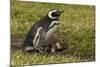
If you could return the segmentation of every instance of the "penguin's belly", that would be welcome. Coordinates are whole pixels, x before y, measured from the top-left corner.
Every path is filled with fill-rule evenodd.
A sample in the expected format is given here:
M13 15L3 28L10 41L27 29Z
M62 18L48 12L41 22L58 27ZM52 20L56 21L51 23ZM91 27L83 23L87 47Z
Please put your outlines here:
M59 25L56 25L53 27L48 31L47 30L46 36L46 40L48 40L51 36L58 28Z

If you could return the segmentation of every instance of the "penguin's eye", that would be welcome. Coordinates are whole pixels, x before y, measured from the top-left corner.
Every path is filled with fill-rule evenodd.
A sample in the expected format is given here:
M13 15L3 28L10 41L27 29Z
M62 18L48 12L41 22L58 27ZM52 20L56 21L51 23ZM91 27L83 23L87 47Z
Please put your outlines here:
M59 17L61 13L57 11L55 12L53 12L52 15L54 17Z

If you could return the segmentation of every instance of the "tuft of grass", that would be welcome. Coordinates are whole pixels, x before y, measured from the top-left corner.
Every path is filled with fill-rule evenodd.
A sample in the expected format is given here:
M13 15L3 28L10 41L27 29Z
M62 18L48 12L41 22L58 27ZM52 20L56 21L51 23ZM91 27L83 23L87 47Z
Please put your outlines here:
M20 38L25 38L26 35L32 25L41 18L46 15L49 10L52 9L56 8L59 9L64 10L64 12L61 16L60 19L61 21L59 30L56 33L56 35L60 37L60 38L66 42L64 43L69 45L69 49L65 51L68 56L62 56L62 55L50 57L44 54L34 53L26 53L21 51L23 50L16 50L15 52L11 52L11 65L20 65L43 64L61 63L75 62L88 61L94 61L95 59L95 7L93 6L78 5L64 4L59 4L45 3L29 2L11 1L11 34L13 37Z

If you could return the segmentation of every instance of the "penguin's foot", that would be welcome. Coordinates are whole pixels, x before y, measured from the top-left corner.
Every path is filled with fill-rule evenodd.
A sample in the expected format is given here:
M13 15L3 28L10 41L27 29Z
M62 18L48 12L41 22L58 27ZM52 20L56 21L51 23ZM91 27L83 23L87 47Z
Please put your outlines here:
M26 52L30 52L34 51L34 48L30 46L28 46L24 48L25 53Z

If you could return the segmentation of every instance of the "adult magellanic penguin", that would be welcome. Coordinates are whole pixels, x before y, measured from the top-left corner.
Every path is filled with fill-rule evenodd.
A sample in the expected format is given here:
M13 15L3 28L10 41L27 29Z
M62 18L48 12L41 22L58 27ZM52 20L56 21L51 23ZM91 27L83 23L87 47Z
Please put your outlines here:
M48 40L54 32L58 29L59 24L60 20L59 22L59 16L62 15L60 14L64 12L61 10L55 9L53 9L49 11L47 15L34 24L29 31L24 41L24 45L23 43L24 49L25 51L29 51L38 50L40 52L45 49L45 51L48 46Z

